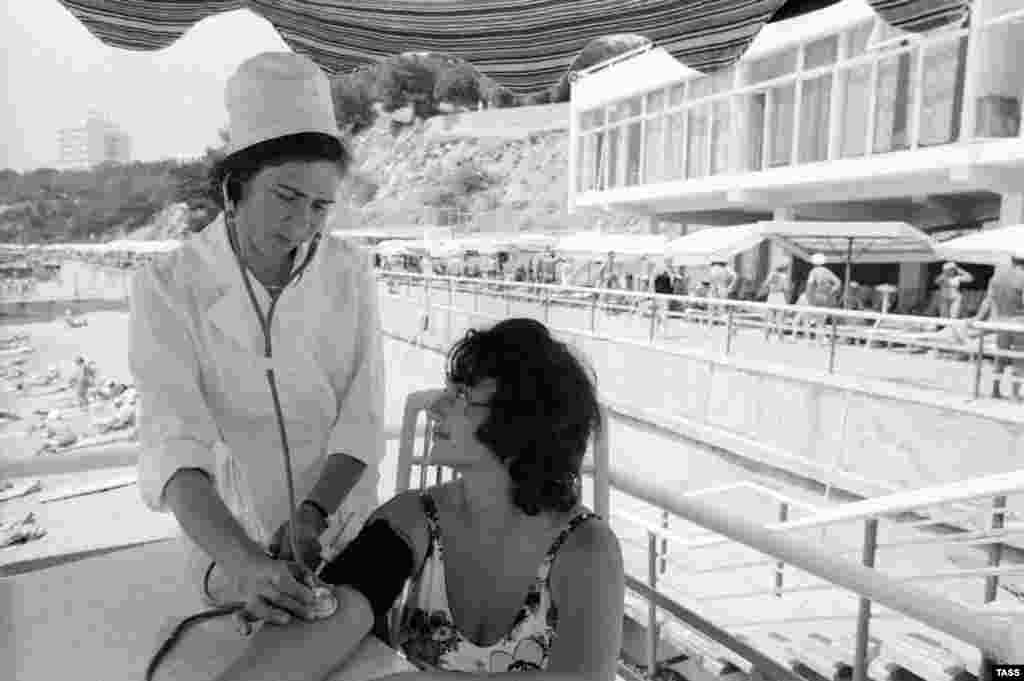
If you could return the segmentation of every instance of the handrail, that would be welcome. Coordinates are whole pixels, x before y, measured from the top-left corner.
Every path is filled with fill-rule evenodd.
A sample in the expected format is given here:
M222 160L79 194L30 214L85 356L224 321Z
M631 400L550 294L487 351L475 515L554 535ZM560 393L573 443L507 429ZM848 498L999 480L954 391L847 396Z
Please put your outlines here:
M912 577L893 577L845 559L837 558L814 543L766 531L766 527L694 497L686 498L667 487L647 480L624 468L612 467L610 473L611 487L635 498L657 506L689 521L707 528L838 587L843 588L979 648L1000 660L1011 661L1024 659L1024 631L1018 631L1015 625L994 622L992 617L908 584ZM457 462L441 459L413 457L413 465L446 466ZM982 568L980 574L991 570ZM584 473L593 473L589 467Z
M867 321L897 322L918 326L925 324L940 326L954 324L967 325L971 328L992 332L1009 332L1024 333L1024 324L1001 322L983 322L965 318L957 319L908 315L889 312L861 311L840 308L790 304L783 304L649 292L533 282L522 282L469 277L426 274L393 270L378 270L378 277L410 278L419 281L443 282L448 281L475 286L528 289L536 289L583 294L588 295L627 297L642 301L653 299L663 302L675 301L693 304L713 305L717 307L747 309L762 312L773 311L815 313L846 317Z
M1024 469L1002 474L997 474L881 496L844 504L840 507L819 512L809 517L797 520L767 524L765 529L775 532L789 532L890 515L936 505L982 498L989 498L1001 495L1024 491ZM705 540L691 540L685 545L689 548L705 547L722 543L720 536Z
M958 353L972 360L963 374L955 371L936 374L914 360L908 370L914 372L910 384L918 389L941 395L972 391L975 398L980 398L985 357L1024 361L1024 352L1005 350L985 344L986 336L995 333L1024 333L1024 325L1007 322L980 322L969 319L949 319L798 305L785 305L615 289L605 289L476 278L438 276L428 274L380 270L379 276L382 281L406 282L409 288L424 291L440 288L452 291L455 284L472 288L477 295L502 296L509 307L513 300L532 300L547 310L553 305L574 301L551 293L564 292L579 296L578 302L590 308L590 329L555 329L568 333L601 339L608 338L596 330L597 309L615 308L649 316L649 309L641 309L640 302L656 305L665 318L684 319L696 323L721 325L717 331L704 333L705 340L720 342L724 334L724 356L734 355L732 339L739 338L738 327L757 328L797 336L802 334L826 340L823 361L827 360L827 373L836 374L837 356L852 356L857 363L865 361L855 350L839 350L847 341L864 342L867 347L857 352L889 352L872 349L875 343L896 344L925 351ZM655 346L658 324L652 317L645 340L614 338L616 342ZM497 316L428 301L429 309L499 319ZM854 375L885 383L892 383L894 377L889 373L877 374L861 366L862 371ZM687 313L666 312L670 300L690 305ZM939 326L955 329L950 340L936 334ZM682 350L668 346L662 341L656 346L659 351L677 354ZM803 370L819 370L802 359L797 362ZM770 312L787 319L782 322L772 321ZM891 329L891 324L909 325L915 328ZM612 304L615 299L631 300L623 305ZM530 291L541 291L545 295L531 296ZM942 376L953 376L952 380L942 380ZM842 320L857 322L847 326ZM994 381L999 379L998 373L991 376ZM973 410L972 405L960 405Z
M643 479L631 470L613 467L610 474L613 487L634 497L653 504L687 520L712 530L813 575L854 592L865 598L910 617L981 649L995 658L1009 662L1024 660L1024 631L1017 631L1013 624L999 624L969 608L850 561L834 557L816 544L788 536L766 531L764 527L735 514L693 498L682 498L667 487Z

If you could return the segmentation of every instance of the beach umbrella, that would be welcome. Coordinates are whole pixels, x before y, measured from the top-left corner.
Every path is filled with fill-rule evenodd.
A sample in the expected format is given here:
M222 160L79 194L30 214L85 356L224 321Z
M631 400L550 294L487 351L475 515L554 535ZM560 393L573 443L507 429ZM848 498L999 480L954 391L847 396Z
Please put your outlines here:
M545 90L563 78L593 39L620 34L641 35L693 69L710 73L734 64L766 23L794 17L835 4L836 0L603 0L557 0L525 2L521 0L213 0L186 2L171 0L59 0L93 34L110 46L134 50L158 50L171 45L201 19L231 10L248 9L269 21L293 51L312 57L327 73L340 73L404 52L430 52L458 56L513 92L525 94ZM969 0L844 0L862 5L865 1L890 25L909 31L922 31L962 21L968 14Z
M757 245L766 238L755 225L742 225L731 227L714 227L702 229L670 241L666 246L666 256L671 257L674 264L688 266L705 266L714 260L727 261L739 254Z
M927 263L941 259L936 250L938 244L924 232L905 222L866 222L770 221L756 223L762 234L795 256L808 261L816 253L824 254L828 263L845 263L844 291L849 289L852 264L857 263L906 263L910 262Z
M1011 257L1024 258L1024 225L1018 225L982 230L972 234L940 243L937 248L940 258L945 260L994 265L1006 263Z

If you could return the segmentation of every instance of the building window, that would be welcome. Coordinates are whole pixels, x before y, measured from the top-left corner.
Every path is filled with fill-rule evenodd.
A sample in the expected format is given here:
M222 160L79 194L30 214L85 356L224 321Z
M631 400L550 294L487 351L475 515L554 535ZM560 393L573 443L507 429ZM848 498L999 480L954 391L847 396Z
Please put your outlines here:
M828 74L804 81L802 85L800 119L801 138L799 142L799 163L805 163L823 161L828 158L830 124L830 107L832 91L833 73Z
M841 156L846 158L863 156L866 152L866 139L868 132L872 67L868 64L864 66L844 69L841 76L844 106L841 121Z
M633 186L640 183L640 178L642 151L642 125L640 121L629 124L626 128L623 138L625 149L623 156L626 164L625 173L625 186Z
M714 175L728 172L730 168L729 156L730 146L730 138L732 131L731 107L728 99L715 101L711 106L712 117L711 122L711 136L710 173Z
M1024 69L1019 68L1024 55L1024 0L987 0L982 5L982 33L980 43L977 47L979 70L972 75L975 85L975 99L973 103L974 123L973 135L977 137L1016 137L1020 135L1022 99L1024 92Z
M955 142L960 137L960 119L963 105L967 39L963 36L955 41L929 47L923 57L922 100L919 136L919 146L930 146Z
M677 111L666 116L667 127L666 136L665 179L670 180L685 178L684 168L685 152L685 123L685 112Z
M769 91L768 101L769 115L768 162L768 166L772 168L791 164L795 100L795 84L791 83L784 86L773 88Z
M665 135L666 117L660 113L647 120L645 136L645 155L644 182L653 183L660 182L666 179L665 172L666 142Z
M874 139L872 148L875 153L882 153L909 148L909 114L912 109L911 65L917 50L881 60L878 65L878 76L875 91L876 98Z
M686 156L686 179L703 178L707 174L709 138L709 105L701 105L689 109L687 121Z

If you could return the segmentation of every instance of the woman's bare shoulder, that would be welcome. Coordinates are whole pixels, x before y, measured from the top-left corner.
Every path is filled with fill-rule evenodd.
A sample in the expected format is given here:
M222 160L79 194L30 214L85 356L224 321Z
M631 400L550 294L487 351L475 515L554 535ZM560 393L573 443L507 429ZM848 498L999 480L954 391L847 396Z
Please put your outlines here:
M572 529L559 551L559 560L555 563L570 564L578 564L601 558L614 559L620 552L619 540L608 522L600 516L592 515ZM571 519L589 511L585 506L579 506L567 515Z

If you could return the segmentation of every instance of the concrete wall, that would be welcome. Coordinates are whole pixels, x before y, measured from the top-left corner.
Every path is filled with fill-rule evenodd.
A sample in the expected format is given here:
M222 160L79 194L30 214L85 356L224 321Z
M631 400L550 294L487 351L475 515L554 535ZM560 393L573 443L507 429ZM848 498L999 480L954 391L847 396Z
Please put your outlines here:
M434 117L426 122L425 133L427 138L435 141L465 138L492 138L521 139L537 133L568 130L570 121L569 103L496 109L473 112L466 112Z

